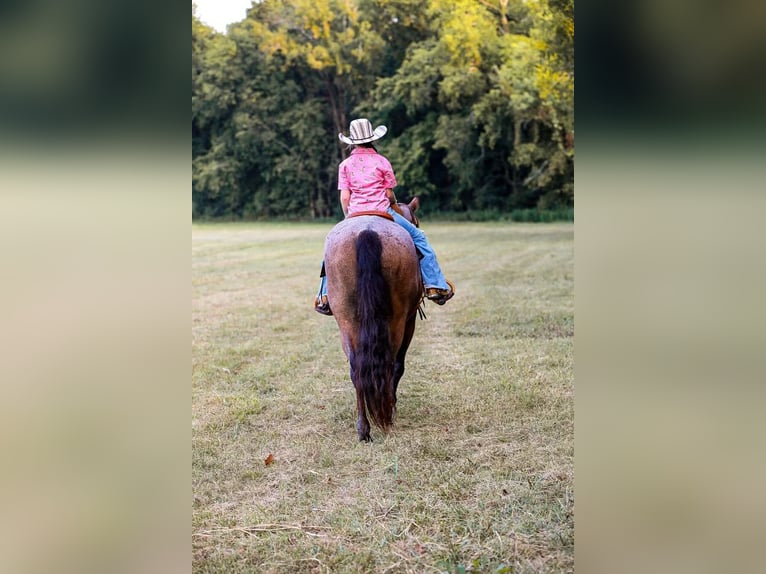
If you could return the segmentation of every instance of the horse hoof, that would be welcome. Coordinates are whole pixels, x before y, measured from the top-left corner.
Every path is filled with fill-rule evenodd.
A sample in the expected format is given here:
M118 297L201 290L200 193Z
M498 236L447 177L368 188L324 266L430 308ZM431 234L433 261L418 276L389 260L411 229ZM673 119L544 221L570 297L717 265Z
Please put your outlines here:
M369 433L363 435L359 435L359 441L362 442L368 442L366 443L372 442L372 439Z

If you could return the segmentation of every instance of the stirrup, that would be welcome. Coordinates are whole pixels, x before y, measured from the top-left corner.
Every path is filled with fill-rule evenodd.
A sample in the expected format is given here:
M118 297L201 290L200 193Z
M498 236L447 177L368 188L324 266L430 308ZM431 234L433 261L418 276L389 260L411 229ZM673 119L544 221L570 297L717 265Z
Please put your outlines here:
M443 305L454 296L455 292L454 283L453 285L450 281L445 279L449 286L449 290L440 289L436 288L430 288L426 290L426 298L438 304L439 305Z
M321 296L321 300L318 296L315 300L314 305L314 310L319 313L328 316L332 316L333 314L330 308L328 299L326 295L325 296Z

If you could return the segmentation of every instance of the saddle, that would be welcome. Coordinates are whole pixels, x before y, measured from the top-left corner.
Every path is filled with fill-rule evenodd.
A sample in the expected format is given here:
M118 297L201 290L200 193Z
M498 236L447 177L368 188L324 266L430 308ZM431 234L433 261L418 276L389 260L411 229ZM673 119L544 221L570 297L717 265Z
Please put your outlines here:
M391 207L394 211L417 227L419 227L419 220L415 215L414 211L419 205L419 201L415 198L414 202L417 202L414 207L414 208L410 205L397 202L391 205ZM351 217L367 215L373 215L383 217L392 221L395 221L392 215L385 211L367 210L348 215L347 217ZM404 207L408 210L405 212Z
M406 220L419 227L419 221L414 212L420 204L416 197L411 204L406 204L396 203L391 205L391 208ZM366 210L350 214L346 216L348 218L360 216L378 216L389 220L395 222L394 217L389 213L385 211L371 210ZM425 312L425 305L426 293L424 288L420 301L417 306L416 310L421 320L427 319ZM325 264L323 260L320 272L320 277L326 276ZM423 255L419 249L415 245L418 258L422 259ZM406 214L404 208L408 209Z
M362 211L347 215L348 218L359 216L368 216L366 215L379 216L385 218L391 221L395 221L392 215L386 212L382 211L370 210Z

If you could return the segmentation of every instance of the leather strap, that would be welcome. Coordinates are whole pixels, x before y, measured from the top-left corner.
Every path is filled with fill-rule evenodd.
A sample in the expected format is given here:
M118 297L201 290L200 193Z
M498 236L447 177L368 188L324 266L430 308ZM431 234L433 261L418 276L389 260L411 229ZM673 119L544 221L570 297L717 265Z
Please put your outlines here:
M347 216L347 218L359 216L373 215L383 217L392 221L394 221L393 216L386 212L371 210L365 211L356 212Z

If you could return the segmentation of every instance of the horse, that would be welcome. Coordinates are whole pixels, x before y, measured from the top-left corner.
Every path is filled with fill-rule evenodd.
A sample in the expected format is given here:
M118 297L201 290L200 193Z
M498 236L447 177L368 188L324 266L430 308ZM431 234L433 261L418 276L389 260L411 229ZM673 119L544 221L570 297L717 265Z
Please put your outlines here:
M324 257L328 288L328 299L339 328L342 347L349 362L350 378L356 390L357 421L356 428L360 441L371 442L369 417L376 426L388 434L394 423L397 387L404 372L405 357L414 333L416 316L424 292L417 251L409 233L385 214L373 215L366 214L347 218L335 225L326 237ZM398 211L412 221L419 204L416 197L408 204L398 204Z

